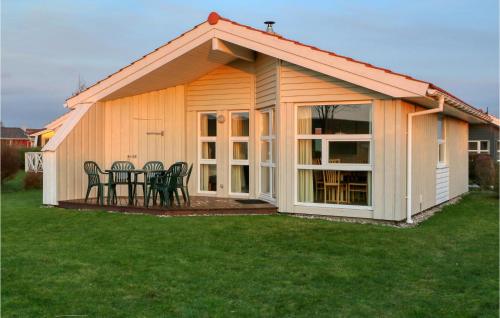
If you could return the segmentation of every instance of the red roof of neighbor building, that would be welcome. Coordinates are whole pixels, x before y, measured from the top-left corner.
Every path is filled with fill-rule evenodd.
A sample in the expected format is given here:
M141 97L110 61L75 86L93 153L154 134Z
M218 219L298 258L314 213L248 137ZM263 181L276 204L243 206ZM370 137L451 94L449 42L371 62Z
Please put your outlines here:
M383 71L390 74L403 77L407 79L427 84L431 88L441 92L474 109L484 114L486 114L483 110L474 107L445 90L434 84L433 83L417 79L408 75L392 71L392 70L380 67L358 60L329 51L320 49L316 47L302 43L298 41L292 40L275 33L271 33L264 30L260 30L237 22L221 16L216 12L211 12L207 18L207 22L211 25L215 25L221 20L264 34L268 36L275 37L281 40L287 41L297 45L309 48L313 50L323 52L332 56L344 59L348 61L358 63L371 68ZM84 90L68 98L67 100L74 97L107 79L141 60L154 52L155 52L188 33L204 23L204 21L173 39L126 66L98 81Z

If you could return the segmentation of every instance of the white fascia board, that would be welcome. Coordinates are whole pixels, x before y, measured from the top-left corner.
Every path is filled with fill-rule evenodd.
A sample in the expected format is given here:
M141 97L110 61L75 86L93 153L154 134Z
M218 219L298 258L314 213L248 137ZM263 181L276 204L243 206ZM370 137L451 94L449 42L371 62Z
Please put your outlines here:
M220 21L216 26L215 36L221 39L271 56L315 71L353 83L396 98L424 96L430 84L424 82L408 79L403 76L389 73L385 71L371 67L366 66L361 63L350 61L337 56L331 55L326 52L314 49L272 36L261 34L257 31L249 29L224 21Z
M42 149L42 152L46 152L55 151L62 142L69 134L78 123L82 117L83 117L93 104L94 103L86 103L84 104L80 104L76 106L75 110L70 113L69 118L65 121L61 127Z

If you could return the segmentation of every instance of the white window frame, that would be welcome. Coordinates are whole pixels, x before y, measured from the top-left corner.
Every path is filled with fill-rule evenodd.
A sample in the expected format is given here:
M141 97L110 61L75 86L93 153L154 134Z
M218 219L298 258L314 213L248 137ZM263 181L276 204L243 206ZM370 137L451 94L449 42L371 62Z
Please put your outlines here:
M229 112L229 162L229 195L248 197L250 194L250 180L248 180L249 186L249 193L232 192L232 165L248 166L249 170L249 178L251 177L249 160L250 154L250 137L251 123L250 112L247 108L246 110L235 110ZM232 113L247 113L249 122L249 136L232 136ZM247 142L247 159L245 160L233 159L233 146L234 142Z
M446 138L446 131L445 116L440 113L438 115L438 122L439 124L439 120L441 120L442 134L442 138L437 140L438 147L437 160L437 168L442 168L447 167L447 159ZM440 157L439 159L440 154L439 150L441 145L443 146L443 157L444 155L443 161L440 161ZM438 125L438 129L439 129L439 125ZM439 136L439 131L438 134Z
M269 202L276 202L276 197L273 197L273 191L277 195L274 182L274 174L276 174L276 158L273 157L273 145L277 148L276 142L275 119L276 115L275 106L259 110L259 146L258 161L259 159L258 188L259 198L260 198ZM262 168L269 168L269 192L262 192ZM262 117L266 112L269 116L268 127L268 136L263 136L261 132L262 127L263 123ZM269 148L268 161L262 161L262 142L268 142Z
M328 102L298 103L294 104L294 112L293 129L295 138L294 143L294 205L317 207L362 210L373 210L373 193L371 196L370 205L357 205L337 204L308 202L300 202L298 199L298 171L302 169L309 170L326 170L349 171L364 171L371 172L369 191L373 190L374 153L373 132L374 128L373 121L373 102L369 100L364 101L342 101ZM297 133L298 108L305 106L338 105L365 105L370 104L370 122L371 134L338 134L310 135L301 135ZM328 156L329 152L328 145L329 141L370 141L369 154L369 164L339 163L329 163ZM322 164L316 165L299 164L297 152L298 150L298 140L302 139L321 140L322 146Z
M469 143L476 143L477 147L477 149L476 150L472 150L468 149L469 154L470 153L474 153L478 154L483 153L489 154L490 152L490 144L489 140L469 140L468 143L469 146ZM481 150L480 145L481 147L481 142L486 142L487 144L487 149L485 150ZM499 151L497 148L497 152Z
M198 112L197 121L197 133L198 143L197 147L198 151L198 174L197 179L198 189L198 193L205 194L216 194L217 191L209 191L201 189L201 165L204 164L215 165L217 168L217 143L218 127L216 128L217 132L216 131L216 136L201 136L201 119L202 115L207 114L214 114L217 119L217 111L205 111L203 112ZM214 142L216 151L215 159L202 159L202 142Z

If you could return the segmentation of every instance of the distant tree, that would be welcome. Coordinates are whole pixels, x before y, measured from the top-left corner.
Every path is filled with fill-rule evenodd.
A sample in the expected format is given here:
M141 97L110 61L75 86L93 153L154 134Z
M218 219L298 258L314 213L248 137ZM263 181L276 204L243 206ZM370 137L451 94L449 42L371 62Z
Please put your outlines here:
M20 168L20 164L19 155L17 149L13 147L5 145L2 145L1 154L1 182L3 183L4 181L14 177Z

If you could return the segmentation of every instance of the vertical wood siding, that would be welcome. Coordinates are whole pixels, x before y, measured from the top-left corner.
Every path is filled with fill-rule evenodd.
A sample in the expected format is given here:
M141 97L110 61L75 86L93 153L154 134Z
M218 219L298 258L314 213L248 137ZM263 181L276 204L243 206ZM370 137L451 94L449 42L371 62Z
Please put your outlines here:
M192 82L187 85L187 92L186 103L188 111L196 110L200 111L229 110L233 109L237 110L253 108L254 94L254 64L242 61L238 61L220 67Z
M412 171L412 214L418 213L435 205L436 203L436 172L438 157L437 130L437 114L431 114L427 115L419 116L413 118L413 132L412 141L413 145L412 154L412 160L413 164ZM418 108L417 111L423 110L423 108Z
M184 87L178 86L158 91L98 103L92 107L58 148L58 179L58 200L64 200L80 198L84 197L87 186L87 178L83 170L83 163L88 160L96 161L103 170L110 168L112 162L120 160L129 160L138 168L143 166L145 162L152 160L159 160L168 165L176 161L185 160L185 126ZM125 195L125 187L119 187L119 195ZM162 130L164 135L158 135Z
M81 198L85 195L87 184L87 179L83 170L83 163L88 160L95 161L101 166L105 163L104 144L104 105L101 103L96 103L89 110L61 144L57 150L57 166L58 200L63 200Z
M275 105L276 101L277 85L277 59L270 57L266 55L259 54L256 61L255 65L256 79L256 108L261 108L270 106Z
M469 127L467 122L454 118L446 117L445 121L446 141L446 157L448 158L449 174L449 197L453 198L467 192L468 190L468 129Z
M373 104L373 147L374 151L373 192L374 219L397 220L404 219L406 188L406 137L407 121L406 121L408 110L402 104L400 100L388 99L390 100L376 100Z

